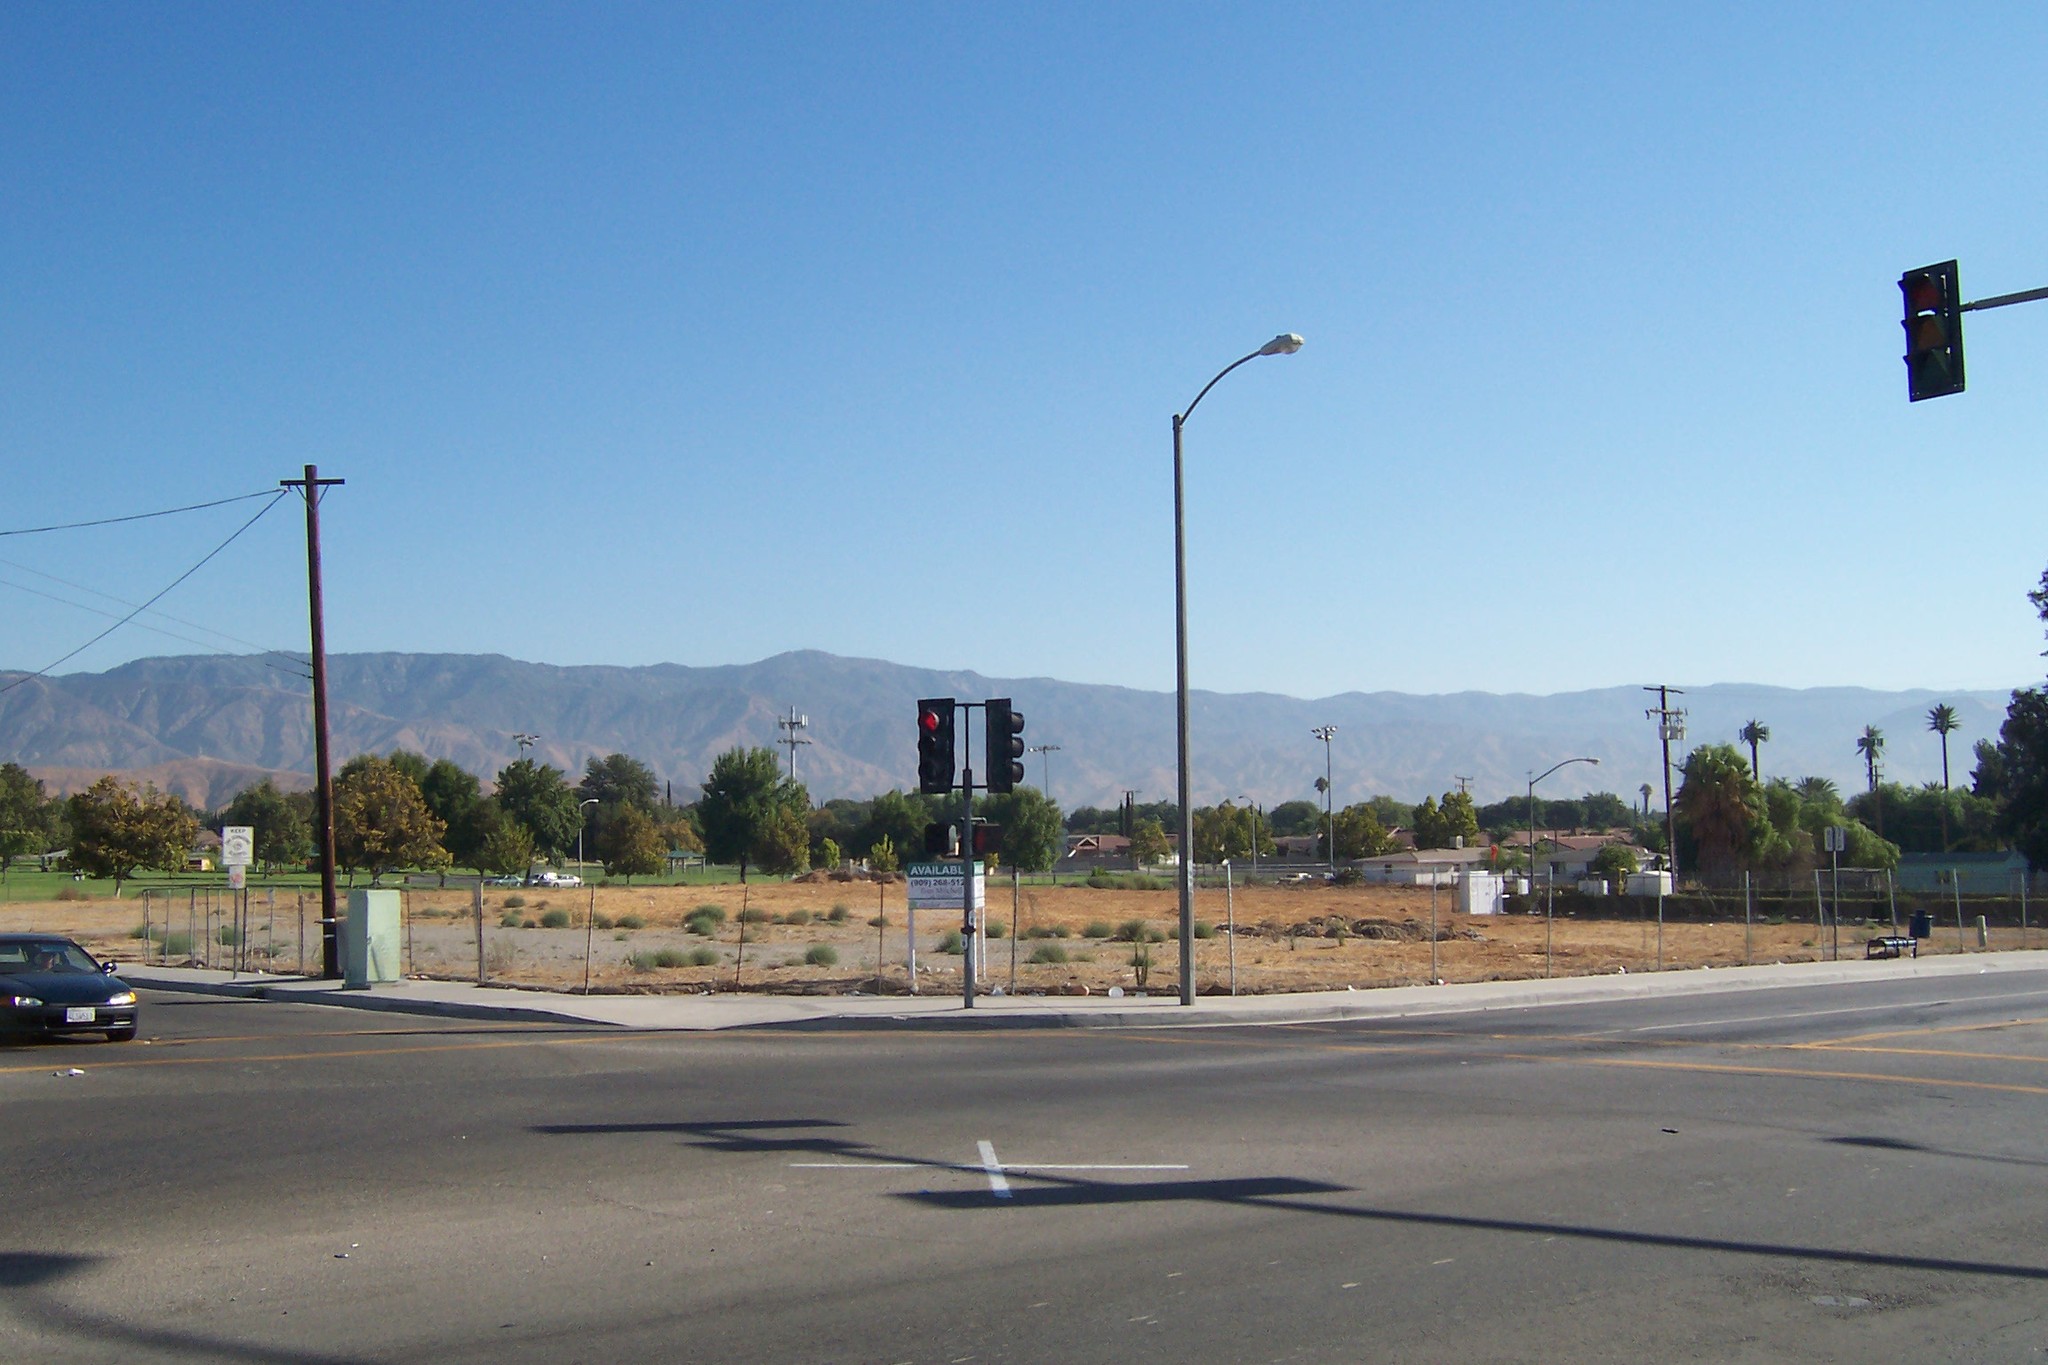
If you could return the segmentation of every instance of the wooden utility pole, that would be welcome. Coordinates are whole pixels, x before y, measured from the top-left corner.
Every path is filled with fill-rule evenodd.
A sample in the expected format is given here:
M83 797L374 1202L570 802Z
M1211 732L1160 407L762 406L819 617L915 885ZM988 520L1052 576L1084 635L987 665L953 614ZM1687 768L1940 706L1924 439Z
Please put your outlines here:
M332 774L330 757L323 599L318 511L322 488L344 485L345 479L319 479L316 465L307 464L302 479L280 481L281 486L302 489L306 504L312 692L316 769L316 833L321 879L321 924L322 940L321 974L324 979L338 979L343 975L339 949Z

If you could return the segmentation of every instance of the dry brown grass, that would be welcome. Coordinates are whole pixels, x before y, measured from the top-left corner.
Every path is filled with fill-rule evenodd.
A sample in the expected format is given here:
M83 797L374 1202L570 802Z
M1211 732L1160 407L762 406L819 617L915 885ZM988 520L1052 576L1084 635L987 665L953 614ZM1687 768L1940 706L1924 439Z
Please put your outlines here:
M543 987L581 987L588 910L612 921L638 914L644 929L598 929L590 936L592 988L631 991L732 989L742 904L779 919L805 911L809 922L748 925L743 988L813 992L874 990L878 932L867 923L880 909L889 919L882 941L884 989L904 989L905 888L860 882L635 888L486 890L485 948L494 981ZM1235 893L1237 982L1245 994L1425 983L1431 977L1430 893L1427 889L1317 886L1242 887ZM1131 944L1082 938L1086 925L1142 919L1163 935L1178 921L1174 891L1123 891L1074 886L1024 886L1015 901L1019 931L1065 929L1067 938L1015 941L1018 990L1131 988L1137 985ZM1447 892L1438 900L1436 976L1450 982L1539 977L1546 972L1546 924L1542 916L1464 916L1450 913ZM1549 970L1558 976L1655 970L1660 946L1654 911L1619 902L1614 918L1558 918L1551 927ZM1666 968L1809 960L1826 956L1812 922L1744 927L1739 918L1730 924L1668 923L1661 932L1661 959ZM417 889L406 892L410 969L416 974L472 980L477 963L470 892ZM39 929L69 933L105 957L134 961L143 947L129 932L142 921L139 900L14 904L0 908L0 930ZM1197 893L1196 918L1218 926L1214 937L1195 941L1200 990L1227 990L1231 953L1224 892L1205 888ZM922 988L940 991L957 982L960 959L933 951L938 936L958 923L958 911L924 910L917 917ZM276 900L274 940L279 971L296 967L300 900L289 892ZM708 946L720 951L718 966L638 969L630 955ZM571 929L499 928L508 895L525 899L517 914L537 922L549 908L571 912ZM1151 945L1150 990L1178 989L1178 945L1169 941ZM684 932L685 917L705 903L720 905L727 917L712 940ZM989 981L1007 985L1011 978L1012 939L989 940ZM990 916L1009 927L1012 887L997 877L988 889ZM1993 930L1992 948L2043 947L2043 935ZM215 967L229 964L209 927L198 927L198 956ZM820 942L835 946L841 961L831 968L803 965L804 950ZM270 922L258 892L250 936L259 964ZM1073 959L1063 965L1026 962L1040 941L1059 944ZM1842 956L1861 956L1869 931L1845 924L1840 935ZM316 897L306 897L308 961L317 958ZM1926 953L1958 952L1953 929L1922 945ZM172 929L187 932L187 904L174 906ZM843 923L828 920L835 904L848 909Z

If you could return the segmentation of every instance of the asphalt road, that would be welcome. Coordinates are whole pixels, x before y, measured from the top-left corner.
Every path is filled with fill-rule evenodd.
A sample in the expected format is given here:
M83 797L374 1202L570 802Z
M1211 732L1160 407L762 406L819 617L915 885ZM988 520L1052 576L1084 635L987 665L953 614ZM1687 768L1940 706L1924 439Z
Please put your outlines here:
M796 1031L679 1035L378 1017L306 1006L149 993L144 1045L57 1044L0 1049L0 1359L27 1361L1071 1361L2040 1360L2048 1346L2048 971L1401 1020L1259 1029Z

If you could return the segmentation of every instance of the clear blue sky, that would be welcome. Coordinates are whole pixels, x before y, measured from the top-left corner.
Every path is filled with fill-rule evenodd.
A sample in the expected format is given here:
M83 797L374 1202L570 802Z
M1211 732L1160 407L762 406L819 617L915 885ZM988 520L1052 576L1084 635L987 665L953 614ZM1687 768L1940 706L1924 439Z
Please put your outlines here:
M2003 688L2040 677L2042 632L2024 597L2047 563L2048 302L1971 315L1966 395L1907 405L1895 280L1902 269L1956 256L1970 298L2048 284L2048 11L2037 6L1045 5L72 5L0 7L0 529L137 512L269 488L310 460L349 483L324 503L330 649L494 652L553 663L738 663L793 648L1163 690L1172 686L1170 417L1221 367L1283 329L1308 338L1299 356L1254 361L1217 387L1188 424L1192 672L1197 687L1314 696L1350 690L1543 692L1652 681ZM81 587L140 602L220 543L259 504L98 531L0 539L1 667L40 668L102 628ZM304 649L302 514L282 504L163 601L164 611L247 642ZM68 672L196 646L129 627L63 666Z

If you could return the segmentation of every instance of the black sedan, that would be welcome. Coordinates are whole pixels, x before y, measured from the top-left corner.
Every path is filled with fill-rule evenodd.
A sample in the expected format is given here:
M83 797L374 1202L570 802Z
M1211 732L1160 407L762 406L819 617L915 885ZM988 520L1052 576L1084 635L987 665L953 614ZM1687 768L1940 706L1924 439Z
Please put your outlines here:
M0 1034L40 1036L99 1031L111 1042L132 1041L137 1031L138 1009L136 992L114 975L115 963L100 963L75 942L63 937L41 934L0 934Z

